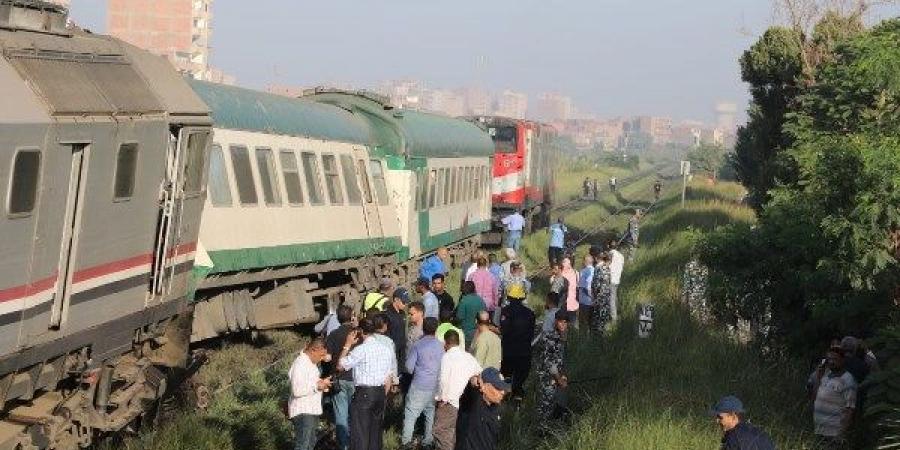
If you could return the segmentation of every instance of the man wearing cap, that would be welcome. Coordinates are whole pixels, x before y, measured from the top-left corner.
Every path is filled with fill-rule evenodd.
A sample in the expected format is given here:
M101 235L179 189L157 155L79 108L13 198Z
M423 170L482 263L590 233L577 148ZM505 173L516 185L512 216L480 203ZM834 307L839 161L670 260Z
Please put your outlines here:
M532 352L531 343L534 337L535 327L535 314L524 303L524 288L520 290L513 290L510 285L507 290L508 305L502 310L500 323L502 350L502 372L507 378L511 378L512 386L512 393L515 399L520 400L525 396L523 387L530 371Z
M568 384L568 380L565 369L565 357L566 335L569 317L566 311L560 310L555 313L555 325L553 331L542 336L540 343L540 351L537 368L538 380L538 396L536 404L537 414L540 420L545 424L554 417L558 406L564 406L564 394Z
M496 449L499 441L500 425L501 416L499 407L505 395L511 391L511 385L502 376L496 368L488 367L482 372L479 381L480 398L474 403L467 423L461 448L465 450L492 450Z
M775 446L770 438L766 433L747 422L744 418L745 411L742 403L736 396L726 396L719 400L710 412L715 415L718 424L724 433L721 442L721 450L775 450Z
M393 284L391 280L387 278L381 280L378 291L368 293L365 297L363 303L363 314L373 309L380 311L384 311L384 306L388 302L393 291Z
M430 288L430 280L425 278L418 278L416 285L416 290L421 296L421 301L425 308L425 317L432 317L438 320L439 316L439 301Z
M435 443L437 450L454 450L456 441L456 426L460 404L460 398L471 379L481 373L482 369L472 355L464 351L459 345L460 340L459 333L454 330L449 330L444 337L444 347L446 351L443 356L441 362L434 427L433 431Z

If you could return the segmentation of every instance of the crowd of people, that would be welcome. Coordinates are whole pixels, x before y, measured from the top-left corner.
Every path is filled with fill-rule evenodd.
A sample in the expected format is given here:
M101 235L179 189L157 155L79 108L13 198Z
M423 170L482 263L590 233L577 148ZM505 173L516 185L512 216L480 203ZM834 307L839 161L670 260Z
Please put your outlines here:
M336 308L316 328L322 337L312 340L290 368L291 398L287 409L295 430L297 450L312 450L323 411L329 410L337 448L357 450L381 449L385 414L391 410L402 411L401 448L473 449L495 449L499 435L499 405L506 401L521 409L525 395L525 385L532 371L536 372L535 413L543 426L549 427L554 421L565 417L568 381L565 364L565 345L568 328L581 326L603 334L617 318L616 294L625 259L613 241L606 248L592 247L577 273L564 247L567 230L561 219L552 225L548 256L551 268L542 324L537 324L538 313L527 304L532 285L516 252L516 218L505 222L511 224L502 264L495 255L477 251L461 267L460 297L456 300L446 289L450 253L444 247L422 262L414 294L386 279L364 297L359 311L346 304Z

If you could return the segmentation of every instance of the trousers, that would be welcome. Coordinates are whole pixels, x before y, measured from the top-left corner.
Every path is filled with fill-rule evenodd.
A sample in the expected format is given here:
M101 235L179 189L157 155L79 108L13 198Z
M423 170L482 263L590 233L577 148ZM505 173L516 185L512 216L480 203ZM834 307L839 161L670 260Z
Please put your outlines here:
M513 248L518 254L520 244L522 237L522 230L513 230L507 231L506 244L506 248Z
M434 443L437 450L454 450L456 441L456 427L459 410L455 407L448 403L441 402L437 405L435 415L434 427L433 431L434 435Z
M313 450L316 442L316 430L319 420L319 415L300 414L291 418L294 430L294 450Z
M357 386L351 403L350 426L350 450L382 450L383 421L386 396L383 386Z
M435 413L435 393L431 391L418 390L412 387L407 394L405 407L401 443L404 445L409 444L412 440L416 422L421 415L424 414L424 431L423 444L429 447L433 442L433 429Z
M355 387L354 382L347 380L338 380L338 390L332 398L332 404L335 420L336 435L338 444L340 450L348 450L350 444L349 439L350 434L349 429L350 404L354 395Z
M524 385L529 375L531 367L531 355L503 355L501 362L501 371L504 377L511 378L512 390L513 397L524 397Z
M610 318L612 323L616 322L618 316L617 309L617 292L619 285L617 284L610 284L610 295L609 300Z
M550 265L561 262L564 256L564 249L560 247L552 247L552 246L548 248L548 259Z

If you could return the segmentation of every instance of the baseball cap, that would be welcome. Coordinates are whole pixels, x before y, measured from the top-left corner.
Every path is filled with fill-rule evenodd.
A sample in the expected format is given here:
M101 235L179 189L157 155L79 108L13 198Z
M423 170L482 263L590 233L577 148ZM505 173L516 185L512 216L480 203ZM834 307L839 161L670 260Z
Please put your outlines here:
M722 398L714 405L710 411L710 415L716 415L724 413L744 413L744 407L740 399L733 395L729 395Z
M481 378L483 382L491 385L495 388L502 391L507 392L511 392L511 384L507 382L496 368L488 367L482 371Z
M410 301L408 290L402 287L398 287L393 293L392 297L401 300L404 304L408 304Z

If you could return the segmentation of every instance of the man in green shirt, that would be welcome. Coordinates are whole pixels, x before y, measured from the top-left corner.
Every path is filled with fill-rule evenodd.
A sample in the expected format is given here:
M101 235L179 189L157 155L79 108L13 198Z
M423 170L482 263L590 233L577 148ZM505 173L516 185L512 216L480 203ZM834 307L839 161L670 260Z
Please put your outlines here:
M476 359L483 368L493 367L499 371L502 359L502 347L500 337L495 333L493 324L490 314L486 311L482 311L478 313L478 330L475 336L472 345L472 352Z
M475 292L475 284L471 281L466 281L463 285L462 295L456 310L456 316L457 322L461 328L467 342L472 343L477 326L477 319L479 312L487 310L484 301Z
M444 336L448 331L453 330L459 335L459 347L462 349L466 348L465 345L466 342L464 334L462 330L453 324L454 315L453 311L443 310L445 311L440 311L440 324L437 329L435 335L438 340L442 343L444 342Z

